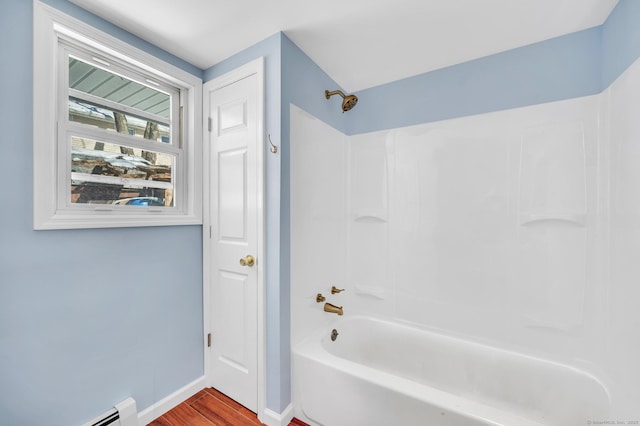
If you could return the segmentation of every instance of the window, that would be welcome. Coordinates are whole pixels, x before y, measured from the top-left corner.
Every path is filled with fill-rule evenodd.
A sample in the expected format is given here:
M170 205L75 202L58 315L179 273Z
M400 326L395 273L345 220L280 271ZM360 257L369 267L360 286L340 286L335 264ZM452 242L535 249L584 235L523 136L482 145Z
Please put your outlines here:
M34 229L44 229L191 224L201 224L200 171L201 146L197 116L201 114L201 80L177 68L62 14L47 6L37 3L34 14Z

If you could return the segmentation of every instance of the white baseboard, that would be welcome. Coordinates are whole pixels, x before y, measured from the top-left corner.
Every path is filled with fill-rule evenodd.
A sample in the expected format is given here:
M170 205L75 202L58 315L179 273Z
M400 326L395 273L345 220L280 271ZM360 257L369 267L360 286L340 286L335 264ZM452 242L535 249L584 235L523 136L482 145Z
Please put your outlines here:
M258 419L268 426L287 426L293 418L293 405L289 404L282 413L279 414L267 408L264 409L262 416Z
M206 387L206 383L205 376L202 376L154 404L142 411L138 415L138 420L140 425L146 425L181 403L190 397Z

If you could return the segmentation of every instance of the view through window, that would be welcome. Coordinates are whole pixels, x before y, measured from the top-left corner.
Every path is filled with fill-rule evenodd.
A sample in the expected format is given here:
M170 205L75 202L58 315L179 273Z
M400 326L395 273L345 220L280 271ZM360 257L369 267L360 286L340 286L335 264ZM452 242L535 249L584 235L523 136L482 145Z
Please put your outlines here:
M106 61L92 58L94 65L70 53L67 58L68 68L68 114L69 126L67 138L71 146L70 204L108 204L116 206L141 206L172 207L174 195L173 172L175 165L172 132L172 95L156 88L160 84L150 79L145 79L146 85L102 68L113 66ZM86 128L99 130L91 138L80 135ZM126 137L111 143L115 132ZM143 142L154 142L155 146L150 147ZM174 88L173 92L176 97L178 92Z

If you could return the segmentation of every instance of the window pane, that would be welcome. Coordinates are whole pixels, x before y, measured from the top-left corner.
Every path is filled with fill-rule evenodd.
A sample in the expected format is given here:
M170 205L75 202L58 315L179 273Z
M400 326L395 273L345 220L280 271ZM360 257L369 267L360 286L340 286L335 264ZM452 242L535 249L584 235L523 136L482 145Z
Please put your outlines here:
M69 114L69 120L91 126L114 131L117 131L142 138L166 143L170 143L170 130L169 126L158 122L121 112L80 99L70 97L68 102ZM116 119L119 120L116 124Z
M169 189L165 189L151 188L139 186L132 187L125 185L118 185L102 183L90 182L79 180L72 180L71 189L71 202L74 204L100 204L124 206L163 207L173 207L173 190Z
M96 67L73 57L69 57L69 88L94 96L169 119L170 115L171 98L168 94Z
M175 157L171 155L152 151L145 151L124 146L82 138L72 137L71 142L71 203L107 204L141 206L173 206L173 168Z

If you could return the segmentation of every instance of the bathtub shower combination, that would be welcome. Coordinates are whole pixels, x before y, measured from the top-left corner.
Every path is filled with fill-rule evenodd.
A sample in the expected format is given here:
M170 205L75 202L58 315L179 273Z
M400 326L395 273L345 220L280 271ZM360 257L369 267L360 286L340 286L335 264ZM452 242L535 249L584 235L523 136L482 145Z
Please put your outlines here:
M640 424L640 341L638 337L638 268L640 198L637 184L640 180L640 125L636 115L640 108L640 62L636 62L602 94L443 121L349 136L291 105L291 325L293 405L295 415L315 426L463 425L546 426L578 426L590 424ZM345 292L331 293L331 287L345 288Z

